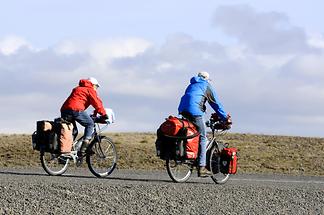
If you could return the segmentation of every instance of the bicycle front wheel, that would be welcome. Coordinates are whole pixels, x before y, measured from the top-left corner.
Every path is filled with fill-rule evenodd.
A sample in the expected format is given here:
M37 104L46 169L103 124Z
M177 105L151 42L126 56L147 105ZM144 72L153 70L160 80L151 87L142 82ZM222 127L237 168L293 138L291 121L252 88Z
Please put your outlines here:
M193 169L191 164L180 161L168 159L166 161L166 166L168 174L173 181L179 183L185 182L190 178Z
M86 162L87 162L89 170L97 177L105 177L111 174L114 170L117 164L117 154L115 146L113 142L110 138L106 137L100 137L100 142L96 141L92 142L89 146L89 150L93 152L87 154L86 158Z
M67 170L69 162L69 159L58 154L54 154L47 152L41 152L40 155L40 160L43 168L48 174L53 176L62 175Z
M223 184L227 182L230 176L230 174L226 173L222 173L222 166L221 160L220 153L217 147L215 146L214 146L210 149L209 160L210 169L213 175L211 176L213 181L217 184Z

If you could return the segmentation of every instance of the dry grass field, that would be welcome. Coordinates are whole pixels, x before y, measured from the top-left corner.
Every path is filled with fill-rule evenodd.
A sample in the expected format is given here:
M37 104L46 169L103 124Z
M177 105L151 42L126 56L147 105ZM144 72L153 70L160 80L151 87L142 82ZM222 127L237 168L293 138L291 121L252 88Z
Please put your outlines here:
M239 166L238 173L267 173L301 175L311 175L324 176L324 138L295 137L291 136L256 135L250 134L233 134L229 133L219 137L219 139L239 149ZM116 144L118 155L118 168L123 169L164 169L164 162L155 156L155 141L156 137L154 133L107 133L106 135L112 138ZM40 166L39 153L32 150L31 143L31 135L4 135L3 133L0 137L0 167L17 167Z

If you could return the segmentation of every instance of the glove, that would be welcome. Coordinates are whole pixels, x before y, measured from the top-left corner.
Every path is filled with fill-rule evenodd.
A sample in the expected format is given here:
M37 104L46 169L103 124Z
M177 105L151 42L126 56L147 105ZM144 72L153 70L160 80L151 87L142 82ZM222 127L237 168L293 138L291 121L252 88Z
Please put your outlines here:
M100 123L107 123L106 120L108 119L108 115L103 115L99 117L98 120Z
M212 119L216 122L220 120L219 115L218 117L217 113L212 113L211 115L211 119Z
M105 119L105 120L109 118L107 114L103 115L99 118Z
M96 117L95 120L96 123L105 124L108 122L106 121L108 118L108 116L107 115L103 115L103 116Z
M90 116L92 119L96 119L97 118L97 114L96 111L93 111L92 115L91 113Z
M228 114L226 120L224 124L225 129L230 129L232 124L232 119L230 114Z

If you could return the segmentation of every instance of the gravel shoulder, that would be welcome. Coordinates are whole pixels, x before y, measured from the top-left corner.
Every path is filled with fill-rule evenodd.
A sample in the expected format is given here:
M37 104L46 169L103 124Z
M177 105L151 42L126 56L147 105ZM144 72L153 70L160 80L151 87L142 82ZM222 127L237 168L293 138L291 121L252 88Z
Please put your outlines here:
M187 183L177 184L172 182L165 171L116 170L110 177L103 179L97 179L85 168L76 169L71 167L65 175L57 177L47 176L41 168L0 168L0 190L1 194L0 205L0 214L61 214L65 213L80 214L176 214L182 213L187 214L324 214L324 177L271 175L252 175L238 174L231 178L229 182L224 185L215 185L210 178L203 179L197 178L195 174Z

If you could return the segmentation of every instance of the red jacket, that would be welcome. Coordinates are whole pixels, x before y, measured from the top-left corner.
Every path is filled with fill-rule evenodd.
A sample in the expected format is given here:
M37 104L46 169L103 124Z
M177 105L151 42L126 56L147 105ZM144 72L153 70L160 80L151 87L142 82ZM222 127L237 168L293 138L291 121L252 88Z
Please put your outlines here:
M95 114L98 113L101 115L105 115L106 113L101 100L98 96L96 91L93 87L93 84L88 80L83 79L79 81L79 86L74 88L69 96L64 103L61 108L61 111L65 110L82 111L86 110L91 104L95 109Z

